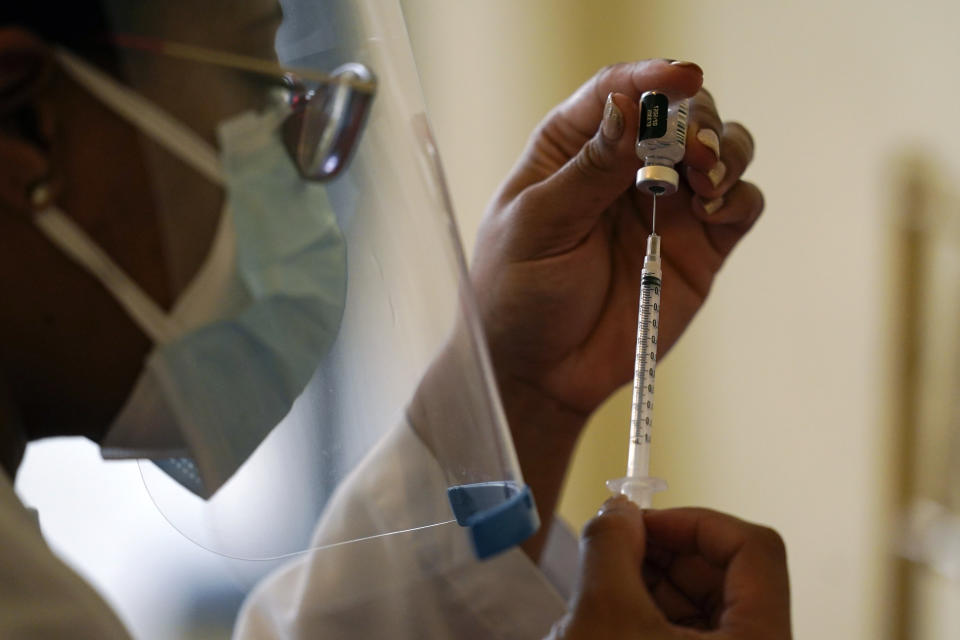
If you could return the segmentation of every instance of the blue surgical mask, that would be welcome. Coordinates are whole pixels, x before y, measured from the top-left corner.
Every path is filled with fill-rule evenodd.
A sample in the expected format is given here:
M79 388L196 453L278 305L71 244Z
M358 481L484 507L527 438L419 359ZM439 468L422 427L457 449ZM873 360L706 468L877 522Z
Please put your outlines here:
M279 129L288 111L280 102L260 113L246 112L218 126L219 160L203 141L151 105L145 117L143 99L67 53L60 52L60 61L72 76L159 143L222 184L226 192L225 208L207 260L168 314L158 307L62 212L51 206L37 215L37 224L54 243L97 277L155 342L132 393L101 443L106 458L150 458L185 487L204 497L210 497L237 469L289 410L338 334L346 291L346 247L323 186L303 180L283 147Z

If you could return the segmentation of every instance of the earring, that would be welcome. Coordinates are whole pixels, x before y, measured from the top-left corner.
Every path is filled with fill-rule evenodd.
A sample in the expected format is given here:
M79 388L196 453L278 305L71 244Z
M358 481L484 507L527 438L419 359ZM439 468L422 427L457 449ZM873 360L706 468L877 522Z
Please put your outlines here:
M53 197L53 192L48 182L44 179L35 183L28 188L28 198L34 212L44 209L51 204Z

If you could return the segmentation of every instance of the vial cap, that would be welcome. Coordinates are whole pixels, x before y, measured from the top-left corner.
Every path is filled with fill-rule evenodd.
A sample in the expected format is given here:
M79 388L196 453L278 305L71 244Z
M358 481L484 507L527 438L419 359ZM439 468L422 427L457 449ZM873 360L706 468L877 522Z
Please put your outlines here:
M677 191L679 183L679 175L673 168L659 165L649 165L638 170L636 177L636 186L640 191L654 195L670 195Z

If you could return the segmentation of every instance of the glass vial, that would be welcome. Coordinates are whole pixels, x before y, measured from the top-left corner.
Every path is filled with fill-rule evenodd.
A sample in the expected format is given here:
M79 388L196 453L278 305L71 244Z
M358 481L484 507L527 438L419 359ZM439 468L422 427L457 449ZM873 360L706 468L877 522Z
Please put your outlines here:
M640 190L653 195L668 195L677 191L679 183L679 176L674 167L684 157L689 103L689 98L671 104L666 94L655 91L647 91L640 98L640 117L636 147L636 152L639 158L644 161L644 166L637 172L636 185Z

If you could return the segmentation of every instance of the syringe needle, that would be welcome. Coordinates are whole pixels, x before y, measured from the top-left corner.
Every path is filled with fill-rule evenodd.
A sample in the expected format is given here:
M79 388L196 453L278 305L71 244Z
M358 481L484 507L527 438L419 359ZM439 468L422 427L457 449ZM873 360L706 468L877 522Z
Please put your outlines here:
M653 194L652 217L652 223L651 234L656 234L656 208L657 194Z

